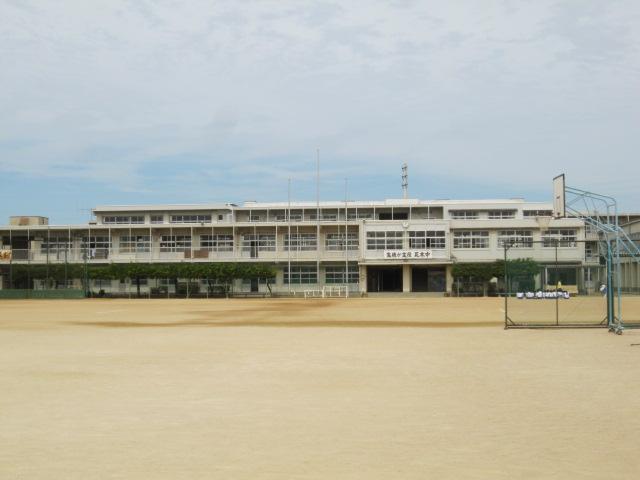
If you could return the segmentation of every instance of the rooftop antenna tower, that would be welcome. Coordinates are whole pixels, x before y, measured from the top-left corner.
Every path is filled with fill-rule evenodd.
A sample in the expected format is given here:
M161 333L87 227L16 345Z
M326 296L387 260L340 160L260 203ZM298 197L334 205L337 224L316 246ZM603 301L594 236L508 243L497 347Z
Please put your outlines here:
M408 168L406 163L403 163L402 168L402 183L403 199L407 199L408 197Z

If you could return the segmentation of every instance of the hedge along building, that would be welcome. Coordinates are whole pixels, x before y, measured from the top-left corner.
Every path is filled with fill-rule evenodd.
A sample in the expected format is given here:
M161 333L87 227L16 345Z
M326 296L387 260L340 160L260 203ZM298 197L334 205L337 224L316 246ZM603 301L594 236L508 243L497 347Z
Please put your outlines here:
M443 200L391 199L382 201L305 202L185 205L101 206L92 210L95 220L83 225L51 225L45 217L12 217L9 225L0 227L0 288L17 287L10 274L11 267L19 264L34 265L71 264L101 265L115 263L147 263L256 262L271 265L275 272L275 278L235 282L234 291L258 292L267 290L284 293L335 284L348 284L351 291L368 292L429 292L440 295L455 289L451 266L456 263L490 263L504 258L503 242L517 242L520 258L531 258L544 265L555 261L555 248L544 240L559 240L558 261L563 267L563 284L565 288L588 292L597 289L598 235L587 230L582 220L574 218L549 219L553 207L548 203L530 203L520 199L498 200ZM115 293L126 288L119 280L95 280L91 288ZM30 279L26 288L42 288L40 279ZM68 279L67 286L79 284L82 279ZM143 291L153 287L153 282L144 281Z

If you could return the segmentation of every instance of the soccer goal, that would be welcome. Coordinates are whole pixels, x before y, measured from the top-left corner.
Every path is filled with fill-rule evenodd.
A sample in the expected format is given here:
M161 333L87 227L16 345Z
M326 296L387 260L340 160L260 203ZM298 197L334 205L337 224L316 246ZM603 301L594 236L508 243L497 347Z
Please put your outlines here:
M320 289L308 289L304 290L304 299L317 298L349 298L349 290L347 285L331 285L329 286L324 286Z

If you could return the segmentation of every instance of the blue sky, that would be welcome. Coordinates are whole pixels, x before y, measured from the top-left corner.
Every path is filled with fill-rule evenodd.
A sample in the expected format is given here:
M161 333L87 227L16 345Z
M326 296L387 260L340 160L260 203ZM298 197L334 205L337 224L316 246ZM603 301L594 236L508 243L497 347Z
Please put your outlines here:
M292 177L294 200L313 200L316 149L321 149L322 199L343 199L346 176L351 200L400 196L400 165L409 164L412 198L496 198L522 196L532 200L550 200L552 176L565 171L570 185L617 196L624 210L640 210L640 162L637 158L640 144L640 3L636 1L385 1L320 2L302 1L66 1L56 2L0 0L0 223L13 214L46 214L56 223L85 221L88 209L98 204L286 200L287 178Z

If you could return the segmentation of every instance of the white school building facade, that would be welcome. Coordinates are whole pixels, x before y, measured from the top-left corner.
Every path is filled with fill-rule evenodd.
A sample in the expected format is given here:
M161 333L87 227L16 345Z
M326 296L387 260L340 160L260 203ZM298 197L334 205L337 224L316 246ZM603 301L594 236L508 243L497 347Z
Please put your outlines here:
M86 263L260 262L272 265L277 275L268 281L271 291L281 293L300 291L325 285L348 284L351 292L367 293L394 292L444 294L454 290L452 267L455 263L493 262L504 257L504 242L515 242L518 258L531 258L543 265L557 260L570 273L564 282L588 293L595 290L599 281L593 273L599 265L598 238L579 218L550 219L552 204L527 202L521 199L489 200L442 200L392 199L383 201L303 202L184 205L104 206L93 209L94 220L82 225L53 225L44 217L12 217L8 225L0 226L0 250L6 253L0 261L0 288L8 288L7 264ZM260 292L267 288L267 281L236 282L235 291ZM102 290L116 292L123 287L115 280L99 285ZM557 250L552 240L560 242Z

